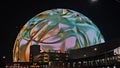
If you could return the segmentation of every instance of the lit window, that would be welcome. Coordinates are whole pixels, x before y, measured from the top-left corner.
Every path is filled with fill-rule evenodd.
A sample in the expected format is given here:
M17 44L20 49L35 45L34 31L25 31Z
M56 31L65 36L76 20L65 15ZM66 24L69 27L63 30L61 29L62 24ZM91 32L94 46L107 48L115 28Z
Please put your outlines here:
M95 52L97 49L98 48L94 48Z

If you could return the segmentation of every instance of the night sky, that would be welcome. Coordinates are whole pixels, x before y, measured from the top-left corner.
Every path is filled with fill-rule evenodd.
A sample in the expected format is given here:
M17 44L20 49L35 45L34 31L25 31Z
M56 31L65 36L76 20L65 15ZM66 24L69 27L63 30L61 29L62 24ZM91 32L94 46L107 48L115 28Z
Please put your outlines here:
M119 26L120 20L120 0L75 0L67 0L69 1L61 0L47 0L31 1L27 2L23 1L18 1L16 0L15 2L7 1L1 2L0 7L0 12L1 10L0 17L0 26L1 24L0 31L1 38L0 45L0 60L8 61L12 61L12 55L13 47L15 40L17 36L17 35L23 26L29 20L34 16L39 13L47 10L59 8L71 9L72 10L77 11L83 14L93 21L97 26L99 28L105 39L105 41L108 41L113 39L120 38L120 24Z

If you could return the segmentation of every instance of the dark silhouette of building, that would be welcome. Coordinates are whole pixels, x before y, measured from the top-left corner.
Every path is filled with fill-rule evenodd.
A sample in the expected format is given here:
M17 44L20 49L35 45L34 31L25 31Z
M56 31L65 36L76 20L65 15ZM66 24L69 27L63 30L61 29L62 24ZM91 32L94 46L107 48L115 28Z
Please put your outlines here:
M30 50L30 62L36 62L43 63L56 62L64 62L69 60L69 54L67 52L63 53L59 50L51 50L48 52L40 52L40 45L31 45Z
M66 65L67 67L67 63L69 59L69 53L67 52L63 53L59 50L49 50L49 52L40 52L40 45L31 45L30 50L30 62L33 63L39 63L40 65L40 67L45 67L43 66L48 67L56 68L54 67L60 67L64 65L65 66Z
M85 67L87 68L87 67L91 68L96 67L94 68L101 67L99 68L106 67L115 68L120 67L119 64L120 66L120 54L116 54L115 55L114 50L120 46L120 39L115 39L117 40L114 40L100 44L98 44L94 46L84 48L73 50L70 51L70 57L69 55L71 64L73 64L77 66L77 68L81 67Z
M72 59L84 58L89 57L100 55L111 52L111 51L115 51L113 50L117 48L120 46L120 39L115 39L113 40L104 42L106 43L99 44L92 46L84 48L74 49L76 50L70 50L70 56L68 56Z
M38 45L31 45L30 48L30 62L34 62L32 61L35 60L35 56L39 54L40 54L40 46Z
M105 43L95 45L90 47L82 48L74 50L70 50L69 53L65 52L66 53L62 53L58 50L54 51L56 50L52 50L48 52L40 52L40 45L36 46L38 45L32 45L30 50L32 50L29 52L34 53L36 54L32 54L32 59L30 59L31 62L46 63L48 64L46 65L49 65L53 67L57 67L53 65L63 66L67 68L67 67L70 68L68 67L74 68L74 67L78 68L85 67L107 67L107 66L111 67L116 66L118 67L120 60L120 55L118 54L114 54L114 49L115 49L120 46L120 40L113 40ZM31 49L35 49L35 51L33 50Z
M102 67L107 68L120 68L120 55L119 53L115 53L114 50L120 46L120 39L116 40L114 40L100 44L99 44L92 46L84 48L73 50L71 50L68 52L63 53L58 50L51 50L48 52L40 52L40 45L31 45L30 50L30 62L28 63L19 62L13 63L6 63L6 67L10 68L10 66L15 67L23 67L25 66L29 68L104 68Z

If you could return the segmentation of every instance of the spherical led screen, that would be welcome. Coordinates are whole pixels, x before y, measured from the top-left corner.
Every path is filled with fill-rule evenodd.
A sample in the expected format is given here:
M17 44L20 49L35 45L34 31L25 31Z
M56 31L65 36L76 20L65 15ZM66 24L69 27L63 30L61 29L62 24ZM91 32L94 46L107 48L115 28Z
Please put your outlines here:
M98 28L96 26L91 20L82 14L72 10L66 9L51 9L53 10L48 10L40 13L35 16L26 23L21 30L18 35L15 42L13 52L13 61L16 62L29 62L30 46L35 45L39 45L40 47L41 52L48 52L50 50L59 50L63 53L72 49L75 49L87 47L97 44L105 42L104 41L104 39Z

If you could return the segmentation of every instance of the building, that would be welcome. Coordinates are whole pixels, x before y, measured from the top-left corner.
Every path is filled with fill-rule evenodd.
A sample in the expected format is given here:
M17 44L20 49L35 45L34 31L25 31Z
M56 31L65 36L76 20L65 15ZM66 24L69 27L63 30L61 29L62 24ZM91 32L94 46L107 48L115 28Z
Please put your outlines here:
M104 68L102 67L107 68L119 68L120 62L120 55L119 51L120 41L119 39L117 40L115 40L93 46L85 48L78 49L63 53L58 50L52 50L48 52L40 52L40 46L36 45L32 45L30 48L30 62L24 63L26 62L20 62L6 63L5 65L6 67L4 68L20 67L37 68L64 68L62 67L67 68Z
M62 66L62 63L67 63L69 59L69 53L67 52L63 53L59 50L51 50L48 52L40 52L40 45L32 45L30 48L30 62L35 62L45 65L52 65L61 64ZM35 54L34 55L34 53L35 53Z
M32 45L31 47L30 45L30 62L34 61L35 60L35 56L39 54L40 54L40 46L36 45Z
M114 40L104 43L100 44L98 44L94 46L89 47L75 50L71 50L70 52L70 56L69 56L71 59L71 64L77 64L75 65L79 67L77 68L82 67L107 67L114 68L119 67L120 61L120 54L119 52L120 40L118 39Z
M83 48L72 50L69 51L69 53L65 52L66 53L62 53L58 50L54 51L56 50L52 50L48 52L40 52L40 50L35 53L40 53L33 56L35 57L29 61L43 63L46 63L48 65L64 65L68 67L70 66L71 67L75 67L75 66L79 68L80 67L99 67L112 66L119 65L120 61L120 56L118 47L120 46L120 40L113 40L105 43L99 44L98 44L94 46ZM35 47L34 45L31 47ZM30 48L33 49L35 48ZM37 46L36 47L37 49Z

